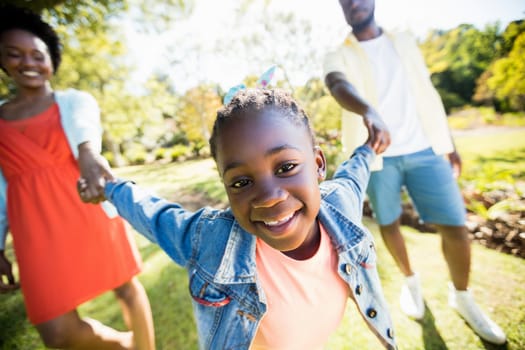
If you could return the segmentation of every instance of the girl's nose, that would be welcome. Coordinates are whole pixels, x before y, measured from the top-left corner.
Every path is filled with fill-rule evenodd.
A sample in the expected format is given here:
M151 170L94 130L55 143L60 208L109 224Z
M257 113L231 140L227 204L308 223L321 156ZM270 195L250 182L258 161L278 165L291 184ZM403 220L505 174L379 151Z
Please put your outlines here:
M288 193L280 187L274 184L268 183L266 184L261 184L257 192L257 195L252 202L252 208L268 208L273 206L286 199Z

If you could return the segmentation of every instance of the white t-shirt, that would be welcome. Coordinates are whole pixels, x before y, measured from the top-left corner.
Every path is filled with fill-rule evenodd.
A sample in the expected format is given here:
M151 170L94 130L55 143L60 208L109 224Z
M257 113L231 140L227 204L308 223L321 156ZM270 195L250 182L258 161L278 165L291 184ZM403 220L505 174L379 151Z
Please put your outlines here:
M403 65L392 43L385 34L367 41L360 41L359 43L370 59L378 95L377 111L387 125L391 135L391 144L384 153L384 157L404 155L428 148L430 144L425 135L417 114L416 106Z

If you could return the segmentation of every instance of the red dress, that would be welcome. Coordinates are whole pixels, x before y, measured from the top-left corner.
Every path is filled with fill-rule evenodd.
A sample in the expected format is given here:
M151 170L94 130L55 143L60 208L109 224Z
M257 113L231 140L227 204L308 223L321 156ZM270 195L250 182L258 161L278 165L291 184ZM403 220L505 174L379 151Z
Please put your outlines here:
M29 320L34 324L45 322L74 309L80 304L104 292L115 288L128 281L140 271L140 257L131 235L125 228L121 218L109 218L100 205L86 204L81 201L76 190L76 182L79 177L78 165L70 149L64 132L61 126L58 106L55 104L44 112L31 118L14 121L0 120L0 167L7 181L7 215L20 275L20 281Z

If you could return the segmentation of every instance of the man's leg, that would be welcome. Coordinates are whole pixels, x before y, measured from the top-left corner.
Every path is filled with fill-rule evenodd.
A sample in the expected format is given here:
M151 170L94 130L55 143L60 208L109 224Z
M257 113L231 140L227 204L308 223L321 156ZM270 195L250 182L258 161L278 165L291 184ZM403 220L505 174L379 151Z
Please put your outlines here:
M425 310L419 277L412 269L410 263L404 239L400 231L401 199L401 190L404 180L403 157L385 157L382 171L373 172L367 190L368 196L377 221L380 227L380 231L384 242L391 255L405 277L400 296L400 303L402 311L411 317L418 319L422 318Z
M399 218L390 225L381 225L380 230L382 238L388 250L395 261L397 265L401 271L406 277L414 275L414 273L411 267L406 247L405 242L400 230L400 222Z
M424 315L425 309L419 277L412 269L410 263L404 239L400 230L400 222L398 218L393 224L380 226L381 235L386 246L398 266L405 277L404 283L401 290L400 297L400 302L401 310L407 315L416 319L421 319Z
M462 226L456 226L436 225L441 235L443 255L447 263L452 282L456 290L461 291L467 290L469 279L471 260L471 250L470 241L466 227Z
M464 227L465 209L462 196L449 163L442 157L425 151L410 156L407 160L406 185L409 193L422 219L426 222L435 224L441 234L443 254L448 266L452 283L449 287L449 304L463 317L476 333L486 340L498 344L503 344L506 340L504 332L478 307L468 289L471 256L470 242L466 228Z

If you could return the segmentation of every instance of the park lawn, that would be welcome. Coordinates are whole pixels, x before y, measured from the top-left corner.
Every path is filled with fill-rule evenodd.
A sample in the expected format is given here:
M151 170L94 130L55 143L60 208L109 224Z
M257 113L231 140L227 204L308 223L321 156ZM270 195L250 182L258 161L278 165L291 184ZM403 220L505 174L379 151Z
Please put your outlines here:
M425 317L421 322L413 321L402 314L398 305L398 296L402 281L401 275L383 245L373 221L365 217L365 223L377 239L378 267L386 298L390 306L398 343L400 349L505 349L516 350L525 349L525 260L496 252L474 243L471 288L479 303L507 333L509 340L506 346L498 347L482 342L465 323L447 304L447 291L448 273L440 251L439 235L418 232L405 227L404 232L412 262L421 274L427 309ZM185 271L176 265L156 246L137 234L136 239L144 261L144 269L139 277L146 289L151 302L154 318L158 349L197 349L197 341ZM195 207L195 202L224 206L225 196L212 159L173 164L137 166L117 169L118 176L130 179L170 199ZM21 292L0 295L0 349L42 349L37 333L25 319ZM517 131L498 135L481 135L458 138L457 144L466 164L474 164L479 155L486 157L495 157L503 151L518 157L525 149L525 132ZM350 300L343 322L331 339L326 349L381 349L377 340L368 330ZM96 299L81 306L80 311L82 315L92 317L119 329L125 328L112 292L108 292ZM14 254L9 240L6 253L12 258Z

